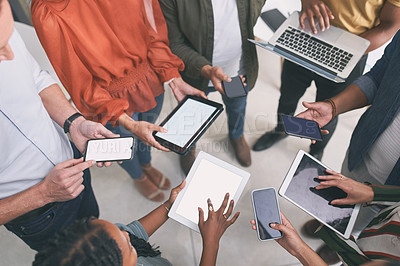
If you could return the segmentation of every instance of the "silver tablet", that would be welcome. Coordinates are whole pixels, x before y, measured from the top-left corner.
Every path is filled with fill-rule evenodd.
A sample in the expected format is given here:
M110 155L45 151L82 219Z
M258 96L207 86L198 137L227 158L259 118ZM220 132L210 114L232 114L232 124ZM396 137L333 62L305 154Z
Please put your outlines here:
M207 199L210 198L215 210L219 209L226 193L229 192L231 200L232 198L236 205L243 190L250 176L249 173L213 156L204 152L200 152L197 157L186 179L186 186L179 194L171 208L168 215L173 219L181 223L198 232L199 232L198 223L199 218L198 207L202 208L204 212L204 219L206 220L208 216L208 212Z
M349 238L353 228L359 211L360 205L333 206L328 203L334 199L346 197L346 193L337 187L333 187L321 190L313 189L320 183L315 179L320 175L326 175L325 170L329 168L313 157L304 151L300 150L297 154L279 190L279 194L318 220L325 225L345 238Z

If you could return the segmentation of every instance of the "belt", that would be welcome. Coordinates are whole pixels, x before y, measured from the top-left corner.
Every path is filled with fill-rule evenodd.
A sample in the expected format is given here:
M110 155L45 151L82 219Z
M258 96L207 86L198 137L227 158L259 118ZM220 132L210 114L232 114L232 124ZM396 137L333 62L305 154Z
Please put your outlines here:
M35 209L20 216L8 222L10 224L19 224L28 222L40 216L49 210L54 206L57 204L54 202L45 205L39 208Z

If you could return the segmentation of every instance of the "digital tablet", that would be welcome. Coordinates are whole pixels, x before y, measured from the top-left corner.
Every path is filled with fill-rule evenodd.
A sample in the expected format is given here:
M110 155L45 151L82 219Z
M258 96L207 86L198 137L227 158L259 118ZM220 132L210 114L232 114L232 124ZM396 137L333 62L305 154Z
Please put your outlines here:
M153 133L154 138L163 146L177 153L182 155L186 153L190 147L192 145L197 142L197 141L207 129L215 120L223 110L222 104L198 97L194 96L188 96L183 100L179 104L160 125L168 130L168 133L154 132Z
M315 179L320 175L327 175L325 170L329 168L304 151L300 150L297 154L279 190L279 194L318 220L325 225L345 238L349 238L355 223L359 211L360 205L333 206L328 203L334 199L347 197L347 195L344 191L336 187L319 190L313 188L320 183Z
M219 209L227 191L230 196L229 202L232 198L236 207L240 196L250 176L249 173L204 152L200 152L187 176L185 188L179 193L169 212L168 216L196 231L199 232L198 224L199 218L198 207L202 208L204 212L204 219L206 220L208 216L208 210L207 199L210 198L215 211Z

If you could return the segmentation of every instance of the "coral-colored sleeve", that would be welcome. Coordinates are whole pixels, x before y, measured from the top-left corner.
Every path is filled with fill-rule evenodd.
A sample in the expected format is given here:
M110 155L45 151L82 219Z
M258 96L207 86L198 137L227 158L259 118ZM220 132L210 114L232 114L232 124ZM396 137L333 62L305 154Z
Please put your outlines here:
M71 96L74 103L79 110L89 119L101 122L104 125L108 120L114 125L118 117L122 115L129 105L128 100L113 98L106 89L100 86L87 68L82 60L76 53L74 47L74 40L68 33L67 29L55 14L40 1L36 1L32 6L32 19L39 39L49 59L59 78Z
M152 9L155 23L156 27L156 32L148 21L146 23L150 37L151 41L148 53L148 59L152 67L159 77L162 82L167 81L175 77L180 77L179 71L184 71L184 64L182 60L172 53L169 47L168 35L167 26L162 12L159 4L157 0L150 0L152 3ZM144 17L146 18L146 14Z

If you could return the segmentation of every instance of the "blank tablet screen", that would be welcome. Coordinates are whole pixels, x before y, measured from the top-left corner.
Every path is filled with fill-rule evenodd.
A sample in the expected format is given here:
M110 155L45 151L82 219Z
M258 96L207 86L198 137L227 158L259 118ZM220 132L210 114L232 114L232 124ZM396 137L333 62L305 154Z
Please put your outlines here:
M295 173L284 194L290 199L319 219L325 222L343 234L345 233L348 224L355 205L340 207L327 204L333 199L346 197L346 193L336 187L320 190L316 190L313 188L320 183L313 179L316 178L320 175L327 175L325 172L326 168L322 166L306 155L303 155L300 163L297 168Z
M203 125L210 117L217 108L215 107L189 98L163 126L169 131L166 133L157 132L155 135L170 142L180 147L185 147L185 144L188 143L193 136Z
M230 196L230 199L232 199L239 187L243 179L243 177L232 172L205 159L202 159L192 178L188 187L177 208L176 213L197 224L199 219L198 207L202 208L204 212L204 219L206 220L208 216L208 212L207 199L210 198L214 207L215 211L220 207L226 193L229 192Z

